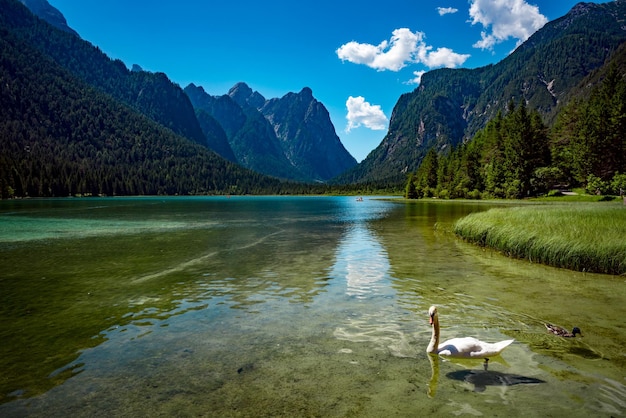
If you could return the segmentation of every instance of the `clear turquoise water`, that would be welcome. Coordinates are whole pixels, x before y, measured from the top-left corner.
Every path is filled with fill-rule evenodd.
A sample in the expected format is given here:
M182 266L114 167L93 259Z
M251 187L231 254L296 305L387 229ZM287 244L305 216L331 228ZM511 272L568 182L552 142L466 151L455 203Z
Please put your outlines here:
M461 242L448 231L455 219L472 211L488 209L488 204L401 202L349 197L222 197L214 198L139 198L0 201L0 416L461 416L624 416L626 412L626 283L624 277L583 274L512 260ZM481 361L435 361L424 353L430 337L426 311L431 304L438 304L443 338L471 335L489 341L512 338L517 340L484 370ZM545 333L544 321L583 329L584 338L562 339Z

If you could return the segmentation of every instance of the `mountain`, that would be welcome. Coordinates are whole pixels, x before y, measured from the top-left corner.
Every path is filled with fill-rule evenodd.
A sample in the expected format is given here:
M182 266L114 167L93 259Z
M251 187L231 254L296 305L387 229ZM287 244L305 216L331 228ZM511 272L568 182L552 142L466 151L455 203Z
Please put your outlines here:
M309 178L316 180L326 181L357 165L356 160L347 152L336 133L328 112L324 105L315 99L310 88L305 87L298 93L288 93L284 97L267 100L259 110L271 124L279 140L283 151L291 163Z
M208 147L219 155L228 160L235 163L238 162L230 145L226 133L217 120L204 110L200 109L196 111L196 116L202 130L207 140Z
M230 97L237 103L244 108L247 107L258 109L262 108L266 101L266 100L261 94L257 92L252 90L246 83L241 82L236 84L229 90L228 95Z
M254 108L242 101L243 106L233 99L230 94L218 97L210 96L200 87L190 84L184 89L197 111L203 112L215 119L226 134L228 142L237 162L247 168L266 174L281 178L301 180L306 180L290 163L283 154L272 127L266 119Z
M169 80L165 74L129 70L121 60L112 60L98 48L70 33L56 29L36 18L16 0L1 0L0 5L2 12L0 16L1 27L11 32L52 59L79 79L135 109L178 134L200 144L206 145L206 141L195 115L193 107L180 87ZM45 1L25 0L28 4L45 6ZM44 17L50 17L47 12Z
M90 84L70 66L65 68L58 55L72 56L74 49L63 50L58 40L64 40L81 51L77 56L86 57L86 51L95 51L73 35L61 31L38 19L20 3L14 0L0 0L0 129L0 194L1 198L88 195L156 195L284 193L305 190L304 186L290 184L259 174L227 161L208 149L205 144L198 144L156 121L138 109L104 90L98 83ZM176 95L176 91L164 76L139 72L138 76L148 78L138 96L139 103L157 106L158 90L168 89ZM96 52L92 60L106 64L101 53ZM186 95L178 88L178 97L190 104ZM102 68L103 73L116 68L115 64ZM115 77L109 77L110 82L118 81Z
M65 18L59 10L52 6L45 0L20 0L26 7L30 9L32 13L57 28L76 36L79 36L78 33L68 26Z
M529 108L538 110L548 124L553 124L557 113L567 102L582 79L607 61L620 44L626 41L626 0L619 0L603 4L579 3L566 15L547 24L533 35L510 55L499 63L475 69L440 69L423 74L419 88L399 98L391 115L388 133L377 148L373 150L362 163L332 181L340 183L365 182L404 182L407 173L415 171L430 148L434 148L440 153L468 140L500 111L505 112L509 103L524 101Z
M307 181L326 181L357 164L355 159L346 151L336 134L328 113L323 104L316 100L309 88L303 88L300 93L288 93L284 97L267 100L260 94L244 83L238 83L229 90L227 95L217 97L207 94L202 87L191 84L184 89L198 112L205 112L219 122L228 139L229 144L238 162L246 167L262 173L284 178ZM208 137L212 134L205 129L204 134ZM214 148L221 155L228 159L226 155Z

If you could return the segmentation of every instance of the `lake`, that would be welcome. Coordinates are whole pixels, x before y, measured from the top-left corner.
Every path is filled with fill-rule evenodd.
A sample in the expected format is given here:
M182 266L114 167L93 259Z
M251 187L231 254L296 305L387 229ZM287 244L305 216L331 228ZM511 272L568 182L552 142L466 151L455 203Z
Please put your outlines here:
M626 279L622 276L586 274L515 260L461 241L451 233L451 226L460 216L490 208L489 203L425 202L353 197L170 197L21 200L0 202L0 416L85 416L321 416L566 416L626 416ZM449 361L425 354L431 333L427 312L431 304L438 305L442 337L473 336L492 342L515 337L515 342L485 368L482 360ZM547 333L543 323L582 328L583 338L565 339Z

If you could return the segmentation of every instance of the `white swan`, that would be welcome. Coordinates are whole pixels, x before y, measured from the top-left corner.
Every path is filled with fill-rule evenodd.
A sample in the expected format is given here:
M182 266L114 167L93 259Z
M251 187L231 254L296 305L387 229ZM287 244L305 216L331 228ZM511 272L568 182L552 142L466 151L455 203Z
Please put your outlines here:
M501 341L496 343L487 343L472 337L454 338L446 341L439 345L439 339L440 329L437 310L436 306L431 306L429 310L429 322L432 327L432 337L426 351L430 354L437 354L448 357L457 358L485 358L487 363L489 357L497 356L501 352L514 341L514 339Z

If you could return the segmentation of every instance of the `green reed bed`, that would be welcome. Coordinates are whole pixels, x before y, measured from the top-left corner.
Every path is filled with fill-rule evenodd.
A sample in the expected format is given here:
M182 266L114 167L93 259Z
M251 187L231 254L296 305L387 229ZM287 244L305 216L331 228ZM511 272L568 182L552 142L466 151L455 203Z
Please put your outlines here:
M507 255L549 265L582 271L621 275L626 273L626 207L622 205L597 203L593 204L574 203L566 205L532 205L517 207L491 209L485 212L474 213L457 221L454 226L454 232L465 240L501 251Z

